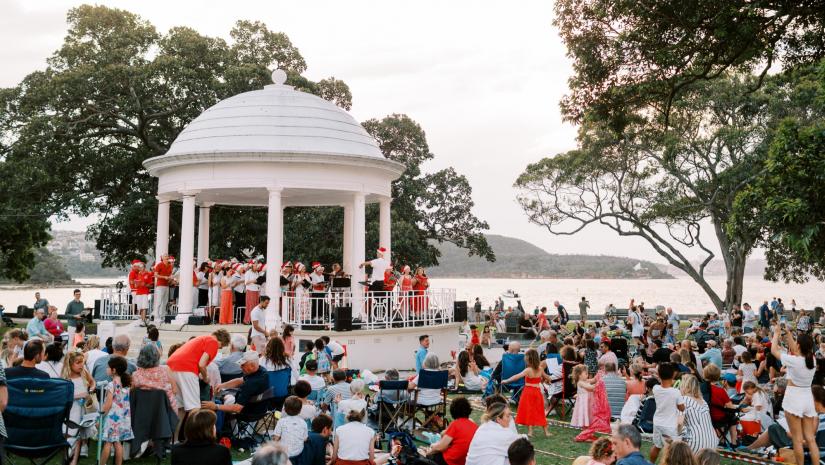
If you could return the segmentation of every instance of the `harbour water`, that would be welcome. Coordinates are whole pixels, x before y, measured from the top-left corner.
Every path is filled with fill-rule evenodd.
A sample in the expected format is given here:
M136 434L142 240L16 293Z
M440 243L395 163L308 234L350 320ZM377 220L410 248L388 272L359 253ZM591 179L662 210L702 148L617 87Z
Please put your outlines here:
M625 308L632 297L649 307L659 305L671 306L679 313L696 314L714 310L708 298L695 282L687 278L660 280L584 279L461 279L433 278L430 286L434 288L456 288L457 300L466 300L470 306L478 296L486 309L504 291L511 289L520 294L523 306L529 310L538 305L550 308L554 300L558 300L574 314L578 312L577 302L584 296L591 304L590 314L601 314L609 303ZM816 281L800 284L771 283L753 275L745 278L744 300L757 307L763 300L780 297L789 308L791 299L795 299L799 308L811 309L815 306L825 306L825 283ZM18 305L33 305L35 291L40 291L42 296L62 311L71 299L74 286L46 288L0 288L0 302L9 312L14 312ZM82 297L87 306L92 306L104 287L110 287L120 280L125 282L125 278L80 278ZM724 290L724 277L720 276L710 280L719 293Z

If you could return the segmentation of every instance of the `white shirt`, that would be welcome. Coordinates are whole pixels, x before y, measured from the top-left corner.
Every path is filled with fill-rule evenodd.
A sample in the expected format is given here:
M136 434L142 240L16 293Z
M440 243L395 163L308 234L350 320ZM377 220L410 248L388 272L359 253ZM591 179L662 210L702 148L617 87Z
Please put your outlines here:
M479 426L470 444L466 460L466 464L479 465L509 465L509 461L507 455L507 451L510 445L517 439L522 436L514 432L509 428L505 428L494 421L489 421ZM512 418L510 424L515 423Z
M253 284L246 284L246 289L250 291L259 291L261 287L257 284L257 280L260 274L254 271L250 270L246 271L244 275L244 282L253 281Z
M351 460L356 461L369 459L369 455L370 445L374 439L376 432L361 422L350 422L337 428L335 433L339 443L338 452L338 458L345 460Z
M324 380L321 376L316 374L311 376L307 374L303 374L299 379L302 380L307 381L310 385L313 391L317 391L322 389L327 386Z
M287 448L287 454L290 458L299 455L303 451L304 443L308 437L308 429L306 420L298 416L283 416L278 421L275 427L273 435L280 438L279 442Z
M332 356L335 356L344 354L344 349L342 345L336 341L332 340L330 340L330 341L327 345L331 352Z
M92 349L85 354L86 361L85 362L88 371L91 373L93 370L94 365L99 358L104 357L109 355L100 349Z
M204 272L201 271L197 271L196 274L198 281L198 289L204 289L204 290L208 289L208 275Z
M632 337L641 337L644 333L644 328L643 319L638 312L631 312L632 318Z
M748 310L743 310L743 326L748 326L746 327L752 328L757 319L756 312L752 309Z
M677 405L685 405L679 390L672 387L668 388L664 388L660 385L655 385L652 390L656 403L656 410L653 419L654 427L658 426L670 428L677 428L677 419L679 412Z
M787 372L787 376L794 386L798 387L807 388L811 386L815 371L815 367L810 369L807 368L804 357L795 355L791 355L786 353L782 353L780 359L782 363L786 368Z
M736 354L737 357L746 351L747 351L747 348L744 346L737 344L732 347Z
M254 308L251 313L250 317L252 322L258 322L259 327L266 329L266 324L265 310L260 307L260 305ZM251 328L251 337L255 337L258 336L262 337L266 337L266 335L256 329L254 323Z
M372 273L371 276L373 280L384 280L384 273L390 265L389 261L382 257L378 258L374 259L369 262L372 269Z
M231 282L233 287L233 290L236 292L243 293L245 290L244 279L243 277L236 274L236 275L231 278Z
M58 362L44 361L35 365L35 369L36 368L45 372L49 375L50 378L62 378L63 362Z
M440 389L420 388L419 387L419 391L417 400L419 405L435 405L441 403L442 399L442 394ZM413 383L417 385L419 381L419 377L417 376L413 379Z
M357 411L366 410L367 406L367 402L363 399L353 398L341 400L338 404L337 411L343 414L345 419L351 411ZM366 414L362 421L366 423Z
M317 284L321 283L325 281L325 277L323 274L319 274L315 272L312 272L309 276L310 282L313 286L313 292L314 290L314 285Z

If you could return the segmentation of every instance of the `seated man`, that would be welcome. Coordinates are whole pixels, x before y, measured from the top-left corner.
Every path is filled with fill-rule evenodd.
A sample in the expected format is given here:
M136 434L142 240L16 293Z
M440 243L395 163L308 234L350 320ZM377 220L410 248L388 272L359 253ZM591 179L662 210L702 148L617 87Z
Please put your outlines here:
M223 379L231 379L241 377L243 374L238 362L242 357L247 346L246 339L243 335L236 334L232 336L230 344L230 354L220 359L215 361L216 364L219 369L220 374Z
M49 379L49 375L45 372L35 367L37 364L42 362L45 355L45 345L43 341L39 339L32 339L25 343L23 349L23 360L20 365L11 367L5 369L6 379L23 378L40 378Z
M37 337L48 343L52 342L54 338L45 328L44 321L46 317L45 311L42 307L35 310L33 318L28 322L26 330L29 338Z
M341 400L345 400L351 398L350 384L346 380L346 371L342 370L335 370L332 374L334 384L330 385L327 389L326 394L323 400L323 403L328 406L334 402L337 396L340 396Z
M232 389L239 389L234 396L228 394L224 396L222 405L207 401L202 402L202 408L234 414L252 414L261 413L266 410L268 406L266 402L255 402L256 397L266 392L270 388L268 374L259 364L259 354L254 351L246 351L238 362L243 373L243 377L228 381L219 385L217 391Z

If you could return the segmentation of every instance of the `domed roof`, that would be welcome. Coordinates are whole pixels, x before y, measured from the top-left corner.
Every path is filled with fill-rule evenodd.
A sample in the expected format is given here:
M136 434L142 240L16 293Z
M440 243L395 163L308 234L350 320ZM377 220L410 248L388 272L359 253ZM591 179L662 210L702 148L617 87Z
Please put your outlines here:
M260 90L246 92L223 100L206 110L185 127L172 144L166 155L202 154L267 153L319 154L379 158L385 159L376 142L349 113L332 103L309 93L294 90L291 86L283 85L287 76L282 70L274 70L273 83Z

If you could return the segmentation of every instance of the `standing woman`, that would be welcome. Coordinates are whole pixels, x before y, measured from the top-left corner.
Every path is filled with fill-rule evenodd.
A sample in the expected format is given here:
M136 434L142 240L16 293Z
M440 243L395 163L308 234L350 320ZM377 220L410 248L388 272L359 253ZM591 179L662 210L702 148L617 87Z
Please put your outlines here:
M810 336L804 333L800 333L795 341L789 329L785 335L785 342L789 352L783 353L780 346L785 323L775 325L771 348L771 354L781 361L786 370L787 376L787 388L782 403L793 444L795 462L799 464L804 463L804 450L803 441L807 444L811 457L819 457L819 452L815 437L818 425L818 415L816 411L811 386L815 372L814 347L813 341Z
M411 309L413 290L413 279L411 275L411 270L408 264L402 267L402 274L400 280L400 301L402 308L402 314L408 313Z
M309 289L311 284L304 264L296 261L294 268L294 273L292 276L291 288L294 294L294 309L295 313L294 317L303 321L308 318Z
M219 324L232 324L234 316L233 305L233 284L235 276L235 270L227 261L227 265L225 268L225 273L220 280L221 293L220 298L220 309Z
M412 284L414 291L415 298L414 296L413 308L417 316L420 315L428 309L428 301L425 295L425 291L429 288L428 278L423 267L418 266L412 280Z
M199 267L196 273L198 294L197 295L197 307L207 307L209 304L209 266L208 262L202 262Z
M207 309L207 313L210 323L214 322L215 310L220 308L221 298L221 280L223 276L222 267L222 262L216 261L210 271L208 280L209 288L209 306Z
M259 304L260 290L260 286L258 283L260 264L253 261L250 261L248 268L244 275L244 281L246 289L245 296L245 301L246 309L244 315L244 324L250 324L252 310Z

